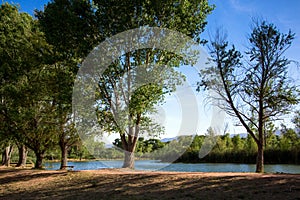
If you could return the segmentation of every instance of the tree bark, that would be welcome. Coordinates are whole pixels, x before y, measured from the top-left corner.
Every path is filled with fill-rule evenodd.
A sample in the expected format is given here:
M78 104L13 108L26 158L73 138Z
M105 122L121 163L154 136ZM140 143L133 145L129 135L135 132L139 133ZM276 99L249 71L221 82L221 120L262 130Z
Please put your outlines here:
M265 122L264 117L265 119L265 113L263 101L263 92L261 92L261 96L259 101L259 105L258 122L258 140L257 144L258 148L256 164L256 172L259 173L263 173L264 171L264 152L265 126ZM264 81L263 79L262 83L263 82L260 90L263 91ZM263 73L264 75L264 72Z
M125 157L124 162L122 168L127 168L134 169L134 152L124 151Z
M2 161L1 165L9 167L7 166L10 166L11 155L13 150L13 146L11 145L10 145L6 147L2 154Z
M26 163L28 150L27 149L25 145L19 145L18 147L19 155L19 159L17 164L16 167L26 167Z
M35 169L43 169L42 162L43 164L44 153L39 152L35 152L36 156Z
M2 153L2 155L1 166L4 166L5 164L6 156L5 149Z
M256 172L259 173L263 173L264 171L264 146L262 142L261 142L257 145L258 147L257 157L256 168Z
M60 169L66 169L67 163L67 152L68 148L66 144L63 142L60 143L61 153L61 162Z

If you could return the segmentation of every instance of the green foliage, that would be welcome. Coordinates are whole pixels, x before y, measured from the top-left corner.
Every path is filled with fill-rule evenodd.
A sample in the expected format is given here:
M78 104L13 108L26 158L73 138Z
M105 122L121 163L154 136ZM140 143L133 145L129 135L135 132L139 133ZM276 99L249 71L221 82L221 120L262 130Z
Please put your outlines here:
M162 98L163 92L163 88L160 86L156 84L150 83L151 84L144 85L136 89L133 94L131 98L131 100L129 104L129 113L133 115L140 113L142 113L150 109L159 102Z
M181 84L184 77L174 69L180 65L191 61L187 61L172 53L153 48L154 49L141 49L130 52L126 52L112 63L106 71L99 76L98 89L96 96L98 118L101 127L104 131L119 133L122 143L124 149L129 152L134 152L137 142L137 138L143 134L152 134L156 135L161 133L163 127L158 127L147 115L154 112L155 105L163 102L165 95L175 90L177 85ZM190 36L200 43L199 35L204 29L206 17L212 9L206 1L187 1L175 3L171 1L160 2L146 1L139 2L135 1L125 1L119 2L113 1L94 1L95 8L100 32L103 38L107 38L127 30L137 28L141 26L147 26L167 28L179 31ZM145 35L145 42L152 33L150 32ZM148 133L149 127L156 127L151 129ZM157 129L158 133L154 133ZM157 66L164 66L163 68Z
M86 0L53 0L45 5L44 11L36 11L36 17L38 18L41 25L42 29L45 33L46 37L48 43L54 46L55 51L59 52L56 58L55 62L60 61L83 59L90 51L91 49L98 40L98 28L96 23L96 19L94 9L90 1Z
M74 61L78 63L84 58L94 45L118 33L131 29L146 25L147 26L162 27L180 31L190 36L200 43L200 34L203 30L206 23L206 16L212 11L213 7L209 6L207 1L200 0L179 2L167 1L162 2L154 1L144 1L140 2L125 0L127 1L104 1L54 0L46 5L45 10L36 13L42 27L46 34L47 41L53 46L56 60L70 62ZM135 91L132 97L130 95L124 96L123 101L128 100L125 110L116 103L115 111L113 111L111 97L121 98L120 94L116 93L117 88L122 86L119 81L120 77L131 70L136 71L132 66L145 65L149 68L149 63L160 65L177 66L182 62L176 55L170 53L152 49L153 50L141 50L119 58L99 81L99 91L96 97L98 104L97 113L99 118L99 122L103 129L109 132L117 132L124 136L127 126L129 130L129 135L139 135L133 133L133 126L136 126L135 130L143 132L149 129L159 133L163 130L152 122L145 114L153 110L154 104L163 101L162 95L173 90L178 82L174 77L178 77L179 74L173 70L169 70L165 75L161 75L164 81L168 77L173 77L173 81L169 78L169 85L149 85L146 81L146 84ZM121 92L131 94L132 90L128 89L134 86L134 77L126 89ZM160 72L152 70L151 77ZM134 144L134 139L128 143ZM134 64L128 63L129 60L134 62ZM125 112L129 109L129 114ZM133 145L128 150L134 148ZM130 79L131 75L127 77ZM130 136L127 138L134 138Z
M199 42L200 42L200 35L203 31L206 24L206 17L212 11L214 7L209 5L207 0L183 1L176 2L171 0L163 1L157 1L159 0L152 1L148 0L144 1L138 1L126 0L121 2L117 0L104 1L94 0L94 3L97 9L96 14L98 18L101 32L105 38L130 29L137 28L141 26L160 27L179 31L189 36Z
M1 89L1 96L3 97L2 116L7 124L5 126L11 130L10 136L34 150L35 153L42 155L56 144L64 144L69 145L79 139L75 135L74 127L70 120L73 81L78 68L77 64L74 59L65 60L59 61L62 55L55 46L55 48L47 43L45 35L41 30L41 21L34 20L31 16L25 13L20 13L16 7L4 3L1 7L1 24L3 32L1 32L1 51L3 51L1 59L1 71L0 75L3 82Z
M187 150L176 162L194 163L201 162L226 163L255 163L256 161L257 147L252 137L248 134L246 138L242 138L238 135L231 136L228 134L219 136L216 144L212 150L208 155L201 159L198 157L199 153L199 150L203 145L204 138L208 136L195 136L191 146ZM266 144L266 149L264 153L265 159L265 163L270 164L299 164L300 159L299 155L300 151L300 138L293 129L283 126L280 130L281 134L276 136L272 138L272 142Z
M142 156L144 153L146 158L147 157L147 153L151 153L159 149L163 148L166 144L162 142L158 139L152 139L144 140L143 136L138 139L136 150L135 148L135 152ZM123 149L122 141L118 138L113 142L114 143L112 144L121 149Z
M68 158L94 158L91 154L103 158L122 158L122 153L116 148L106 148L90 134L89 150L80 142L75 130L71 112L72 89L75 77L82 61L95 45L116 34L134 28L145 26L167 28L178 31L189 36L199 43L205 42L200 36L206 25L206 17L214 8L205 0L175 2L170 0L164 1L124 1L53 0L47 4L44 11L36 11L37 20L25 13L20 13L17 7L4 2L0 8L0 149L15 142L22 143L32 149L29 156L36 155L36 167L41 167L41 160L45 154L48 159L60 158L58 147L67 148ZM163 129L149 118L147 114L155 112L154 106L164 101L165 95L174 91L185 77L174 69L182 64L192 64L192 60L185 60L175 54L157 49L143 49L121 55L99 79L96 98L99 123L105 131L120 133L121 138L115 141L115 145L146 157L153 153L153 158L159 158L166 161L188 149L177 161L202 162L206 161L254 162L257 149L254 143L265 146L265 162L299 163L299 112L293 120L297 131L282 126L281 136L274 135L274 126L270 122L277 119L279 115L288 113L298 101L298 90L287 77L288 66L291 62L282 55L293 41L295 35L290 32L283 34L272 24L262 22L254 27L249 39L250 47L245 56L249 56L249 66L241 62L242 54L233 47L228 49L228 43L220 35L212 44L212 61L218 65L202 71L199 87L215 90L227 104L224 108L228 114L237 116L250 134L246 138L232 137L228 134L217 139L217 145L207 157L199 160L198 153L206 136L195 136L190 146L191 136L182 136L166 144L157 139L133 139L146 133L156 136L163 133ZM150 78L160 76L160 80L154 81ZM166 70L155 67L164 65ZM125 105L120 104L120 100L124 101Z
M297 94L298 90L294 83L289 78L287 74L289 65L291 61L284 57L283 53L290 47L295 35L290 31L286 34L281 33L273 24L269 24L264 21L260 24L257 24L253 30L249 39L251 46L250 50L246 53L250 56L251 65L246 74L245 81L242 91L250 97L252 101L252 105L258 107L259 105L259 101L263 101L264 111L265 117L272 118L280 114L285 114L290 111L291 105L297 104L298 100Z
M1 54L1 65L0 69L1 85L0 93L1 97L1 118L5 120L4 130L8 130L9 136L21 143L25 144L37 154L41 155L54 144L56 139L52 134L56 129L55 125L54 105L51 95L51 88L49 86L53 77L47 63L47 58L50 54L51 48L45 40L44 33L40 31L38 22L29 15L25 13L19 13L17 7L6 3L1 5L0 14L0 38L1 46L0 50Z

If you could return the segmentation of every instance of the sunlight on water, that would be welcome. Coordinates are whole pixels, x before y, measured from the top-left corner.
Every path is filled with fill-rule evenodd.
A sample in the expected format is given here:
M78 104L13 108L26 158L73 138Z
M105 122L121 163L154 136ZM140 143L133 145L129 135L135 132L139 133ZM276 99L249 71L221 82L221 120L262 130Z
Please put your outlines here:
M190 172L255 172L255 164L243 164L221 163L203 163L191 164L177 163L173 163L166 167L164 167L167 163L162 163L158 161L152 160L141 160L135 162L135 168L138 170L144 170L153 171L159 168L163 168L159 171L167 171ZM94 170L106 168L120 168L124 162L120 160L106 160L104 161L95 161L73 162L68 162L68 166L74 166L74 170ZM300 165L278 164L272 165L265 165L265 172L274 173L278 172L287 173L300 173ZM57 170L60 166L60 162L46 162L45 166L47 170Z

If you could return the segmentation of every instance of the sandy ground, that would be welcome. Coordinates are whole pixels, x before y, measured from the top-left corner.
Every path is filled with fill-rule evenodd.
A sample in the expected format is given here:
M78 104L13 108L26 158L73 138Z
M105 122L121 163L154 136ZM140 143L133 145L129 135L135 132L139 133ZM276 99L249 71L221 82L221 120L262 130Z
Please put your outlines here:
M169 172L150 172L112 169L81 171L62 171L30 170L7 168L0 167L0 199L50 199L54 200L59 199L158 199L255 199L259 200L268 199L300 199L300 174L266 174L244 173L211 173Z

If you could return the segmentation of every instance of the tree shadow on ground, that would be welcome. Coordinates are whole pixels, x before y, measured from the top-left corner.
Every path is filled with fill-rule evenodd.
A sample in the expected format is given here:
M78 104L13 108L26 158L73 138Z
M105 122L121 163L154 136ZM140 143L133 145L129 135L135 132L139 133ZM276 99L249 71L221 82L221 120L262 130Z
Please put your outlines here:
M28 177L21 177L27 180L39 180L42 178L52 177L47 183L46 179L35 187L26 186L4 193L2 199L261 199L300 199L300 175L264 174L260 175L252 174L239 175L237 176L233 174L229 175L225 173L221 175L211 175L208 173L196 173L192 174L184 173L131 173L121 173L115 174L103 173L99 170L90 172L63 172L55 173L51 172L43 173L35 173ZM16 177L9 177L15 181L4 182L4 185L14 185L20 176ZM3 183L0 178L0 184ZM7 175L12 175L12 172Z
M36 173L32 173L28 172L28 169L17 169L19 170L11 169L3 169L5 170L0 170L0 185L4 184L8 184L16 182L32 180L39 178L46 178L58 176L63 176L61 175L66 174L66 171L58 171L55 173L51 172L32 169L32 171L36 171ZM6 175L9 174L11 175Z

